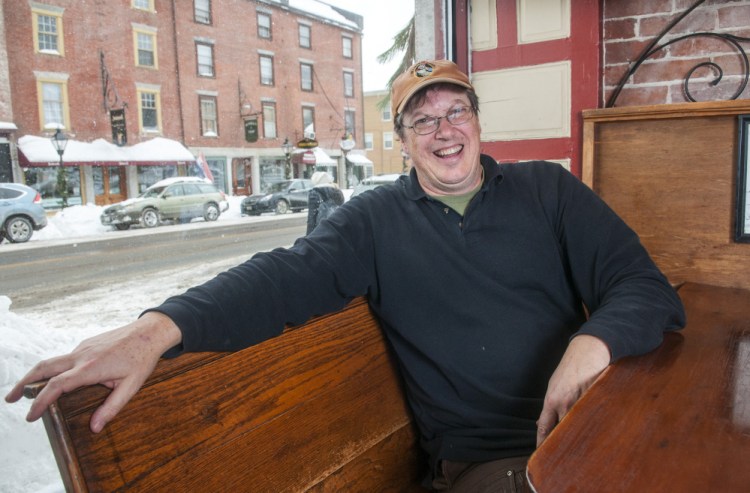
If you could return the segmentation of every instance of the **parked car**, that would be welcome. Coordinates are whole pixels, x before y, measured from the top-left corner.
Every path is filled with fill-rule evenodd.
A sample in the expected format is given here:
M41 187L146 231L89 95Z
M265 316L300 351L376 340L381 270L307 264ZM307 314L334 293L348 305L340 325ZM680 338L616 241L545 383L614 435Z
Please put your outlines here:
M367 190L373 189L382 185L395 183L402 174L382 174L368 177L364 179L358 184L354 188L351 196L355 196Z
M100 217L102 225L110 225L119 230L125 230L136 224L149 228L158 226L162 221L171 220L182 222L188 222L195 218L201 217L207 221L214 221L229 207L224 193L214 185L201 178L191 177L176 177L162 180L147 188L139 197L126 200L105 208Z
M310 189L314 187L309 179L294 179L277 182L271 185L267 193L255 194L249 196L244 199L241 204L241 215L259 215L265 212L274 212L277 214L285 214L290 210L294 212L300 211L308 207L308 197Z
M48 223L45 211L41 204L42 200L41 195L34 189L26 185L15 183L0 183L0 243L6 238L11 242L16 243L26 242L31 238L34 231L44 228Z

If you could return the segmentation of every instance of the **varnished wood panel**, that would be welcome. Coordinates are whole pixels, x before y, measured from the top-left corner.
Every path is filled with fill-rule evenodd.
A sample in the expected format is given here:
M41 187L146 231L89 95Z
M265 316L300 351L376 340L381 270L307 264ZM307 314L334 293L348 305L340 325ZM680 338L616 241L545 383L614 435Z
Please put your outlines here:
M95 491L305 491L313 487L323 488L333 475L340 484L360 485L347 491L407 490L415 486L422 471L417 444L398 380L378 326L365 302L360 299L339 313L320 318L255 347L234 353L191 355L173 360L163 360L149 381L103 432L95 436L88 429L91 412L106 394L103 388L89 387L63 396L46 420L56 429L48 430L51 436L63 436L55 446L76 458L73 466L62 464L61 468L82 476L84 484L70 487ZM381 468L379 473L370 472L369 467ZM55 412L63 417L50 419Z
M688 323L682 333L668 333L663 345L647 355L623 359L612 366L578 402L529 461L528 475L538 493L581 493L704 492L745 493L750 487L750 335L750 291L687 283L678 291L686 306Z
M591 111L586 113L585 156L589 157L584 168L586 181L637 233L659 266L674 284L689 281L723 286L750 287L750 245L734 243L734 235L737 153L737 115L750 111L748 102L726 104L664 105L658 107Z

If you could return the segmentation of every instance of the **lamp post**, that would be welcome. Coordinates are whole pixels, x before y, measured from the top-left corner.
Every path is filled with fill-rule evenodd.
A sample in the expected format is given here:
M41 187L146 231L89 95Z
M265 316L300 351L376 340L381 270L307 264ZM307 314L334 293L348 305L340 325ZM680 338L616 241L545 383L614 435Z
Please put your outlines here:
M63 155L69 139L62 131L59 126L51 139L52 144L59 156L59 167L57 172L56 191L62 201L62 208L68 207L68 189L66 176L64 168Z
M347 155L355 146L355 142L350 133L347 133L340 141L339 145L342 151L344 158L344 162L346 181L346 186L348 189L351 185L350 181L350 165L347 159Z
M286 179L292 179L291 166L291 155L293 146L286 137L284 142L281 146L286 158L285 173Z

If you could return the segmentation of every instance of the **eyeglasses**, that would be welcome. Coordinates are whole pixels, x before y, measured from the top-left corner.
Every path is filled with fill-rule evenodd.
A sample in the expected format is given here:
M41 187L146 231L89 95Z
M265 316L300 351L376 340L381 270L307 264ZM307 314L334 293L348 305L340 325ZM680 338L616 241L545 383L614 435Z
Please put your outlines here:
M404 124L404 128L413 129L416 134L425 135L435 132L439 127L441 119L446 119L451 125L456 126L463 124L472 119L474 112L472 108L467 106L460 106L452 109L445 115L441 117L435 117L429 116L418 119L410 126Z

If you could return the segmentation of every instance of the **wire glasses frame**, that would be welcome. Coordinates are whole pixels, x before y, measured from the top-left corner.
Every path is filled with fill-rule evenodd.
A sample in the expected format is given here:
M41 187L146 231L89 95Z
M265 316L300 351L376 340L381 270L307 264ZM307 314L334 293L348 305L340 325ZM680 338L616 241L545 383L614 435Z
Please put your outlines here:
M430 116L421 118L415 121L411 126L403 125L404 128L411 129L418 135L427 135L436 131L439 127L441 119L446 119L451 125L456 126L461 125L471 120L474 115L473 109L468 106L461 106L451 109L446 115L439 117L434 117Z

